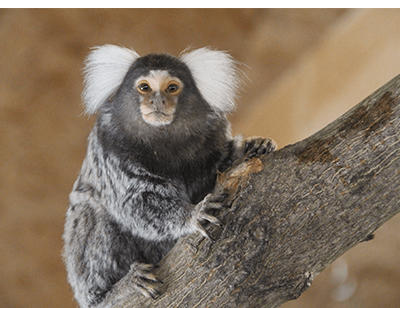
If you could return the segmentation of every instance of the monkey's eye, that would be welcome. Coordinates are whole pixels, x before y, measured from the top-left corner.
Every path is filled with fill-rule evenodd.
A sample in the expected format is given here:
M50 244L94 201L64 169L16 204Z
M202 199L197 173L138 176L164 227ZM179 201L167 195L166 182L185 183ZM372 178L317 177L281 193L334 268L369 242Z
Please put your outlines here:
M137 88L138 92L142 94L146 94L152 91L150 86L147 82L143 81L138 83Z
M179 93L180 91L180 85L179 87L178 83L173 82L169 84L166 89L166 92L172 95L175 95Z

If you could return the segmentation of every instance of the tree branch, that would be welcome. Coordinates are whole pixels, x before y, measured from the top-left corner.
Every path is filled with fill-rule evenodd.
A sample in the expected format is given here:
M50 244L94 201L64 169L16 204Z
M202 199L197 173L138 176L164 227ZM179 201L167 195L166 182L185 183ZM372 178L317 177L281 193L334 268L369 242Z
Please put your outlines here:
M113 306L136 307L273 307L296 298L309 286L316 275L347 250L364 240L382 224L400 211L400 76L397 76L355 107L311 137L263 157L241 162L220 177L216 191L230 191L230 206L218 215L224 224L223 228L207 227L215 239L214 243L203 238L198 234L181 239L161 263L158 274L164 282L163 295L155 301L141 296L126 296Z

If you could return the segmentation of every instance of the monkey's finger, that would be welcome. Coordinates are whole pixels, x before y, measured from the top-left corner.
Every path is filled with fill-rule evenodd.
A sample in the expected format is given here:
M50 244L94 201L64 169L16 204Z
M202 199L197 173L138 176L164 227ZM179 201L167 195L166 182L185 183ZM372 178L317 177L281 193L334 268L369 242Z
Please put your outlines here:
M222 225L221 221L217 218L213 216L206 213L202 213L201 215L201 219L207 220L207 221L217 225L219 226L223 226Z
M208 210L215 209L219 209L223 207L223 204L220 202L209 202L211 203L207 203L202 209L203 211Z
M222 193L220 194L210 194L209 199L208 197L208 202L222 202L230 195L226 193Z
M249 139L245 141L244 152L245 153L249 152L251 148L253 148L255 144L256 140L254 137L253 139Z
M143 263L139 263L138 265L137 263L137 269L143 271L147 271L145 272L152 271L154 269L154 265L152 264Z
M153 282L160 282L157 278L153 273L144 273L140 275L141 278L145 280L149 280Z
M212 194L208 194L196 207L199 213L204 212L208 211L206 210L220 209L223 207L223 203L219 201L214 201L214 197ZM215 199L218 200L222 198L220 196L216 196Z
M197 231L200 232L201 235L207 239L213 242L214 242L214 240L207 232L199 222L197 222L196 227Z
M255 138L248 140L246 143L245 150L245 154L250 158L254 157L257 153L258 149L262 146L264 140L263 138Z
M144 296L153 298L154 299L160 296L160 291L152 284L150 284L146 282L140 282L136 284L137 288L139 291L139 292L143 294Z
M265 138L262 146L265 150L264 154L265 153L268 153L273 151L276 150L277 146L277 145L274 140L267 138Z

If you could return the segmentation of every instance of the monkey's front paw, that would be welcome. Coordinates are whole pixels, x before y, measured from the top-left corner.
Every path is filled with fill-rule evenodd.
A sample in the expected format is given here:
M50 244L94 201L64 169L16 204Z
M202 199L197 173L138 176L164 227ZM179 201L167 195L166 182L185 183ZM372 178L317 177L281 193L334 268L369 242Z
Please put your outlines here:
M131 285L142 294L147 297L151 297L154 299L161 295L160 289L162 282L153 274L154 266L155 265L143 263L132 263L130 272L132 280L131 281Z
M277 147L276 143L272 139L259 137L253 137L245 140L245 143L243 147L244 149L244 155L250 158L263 155L271 152L275 150Z
M223 203L226 197L227 196L223 194L219 195L215 195L210 193L200 202L196 205L195 209L195 213L193 219L193 225L195 226L195 230L201 233L205 237L210 240L213 240L205 229L201 223L206 221L219 226L223 226L219 219L214 216L209 214L208 211L221 209L223 207Z

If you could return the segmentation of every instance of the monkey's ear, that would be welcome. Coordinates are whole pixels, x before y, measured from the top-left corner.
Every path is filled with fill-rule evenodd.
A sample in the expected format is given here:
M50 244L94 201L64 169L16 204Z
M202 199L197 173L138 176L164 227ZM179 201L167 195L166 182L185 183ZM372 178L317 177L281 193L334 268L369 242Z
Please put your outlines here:
M84 73L84 88L82 96L85 106L86 113L91 114L95 113L106 100L110 96L118 89L130 67L139 56L136 52L127 48L121 47L114 45L105 45L92 48L91 52L88 56L85 62Z
M207 48L200 48L187 53L183 53L180 58L189 68L200 91L204 99L213 107L219 111L224 112L231 112L235 107L235 98L239 83L237 64L230 55L222 51L211 50Z

